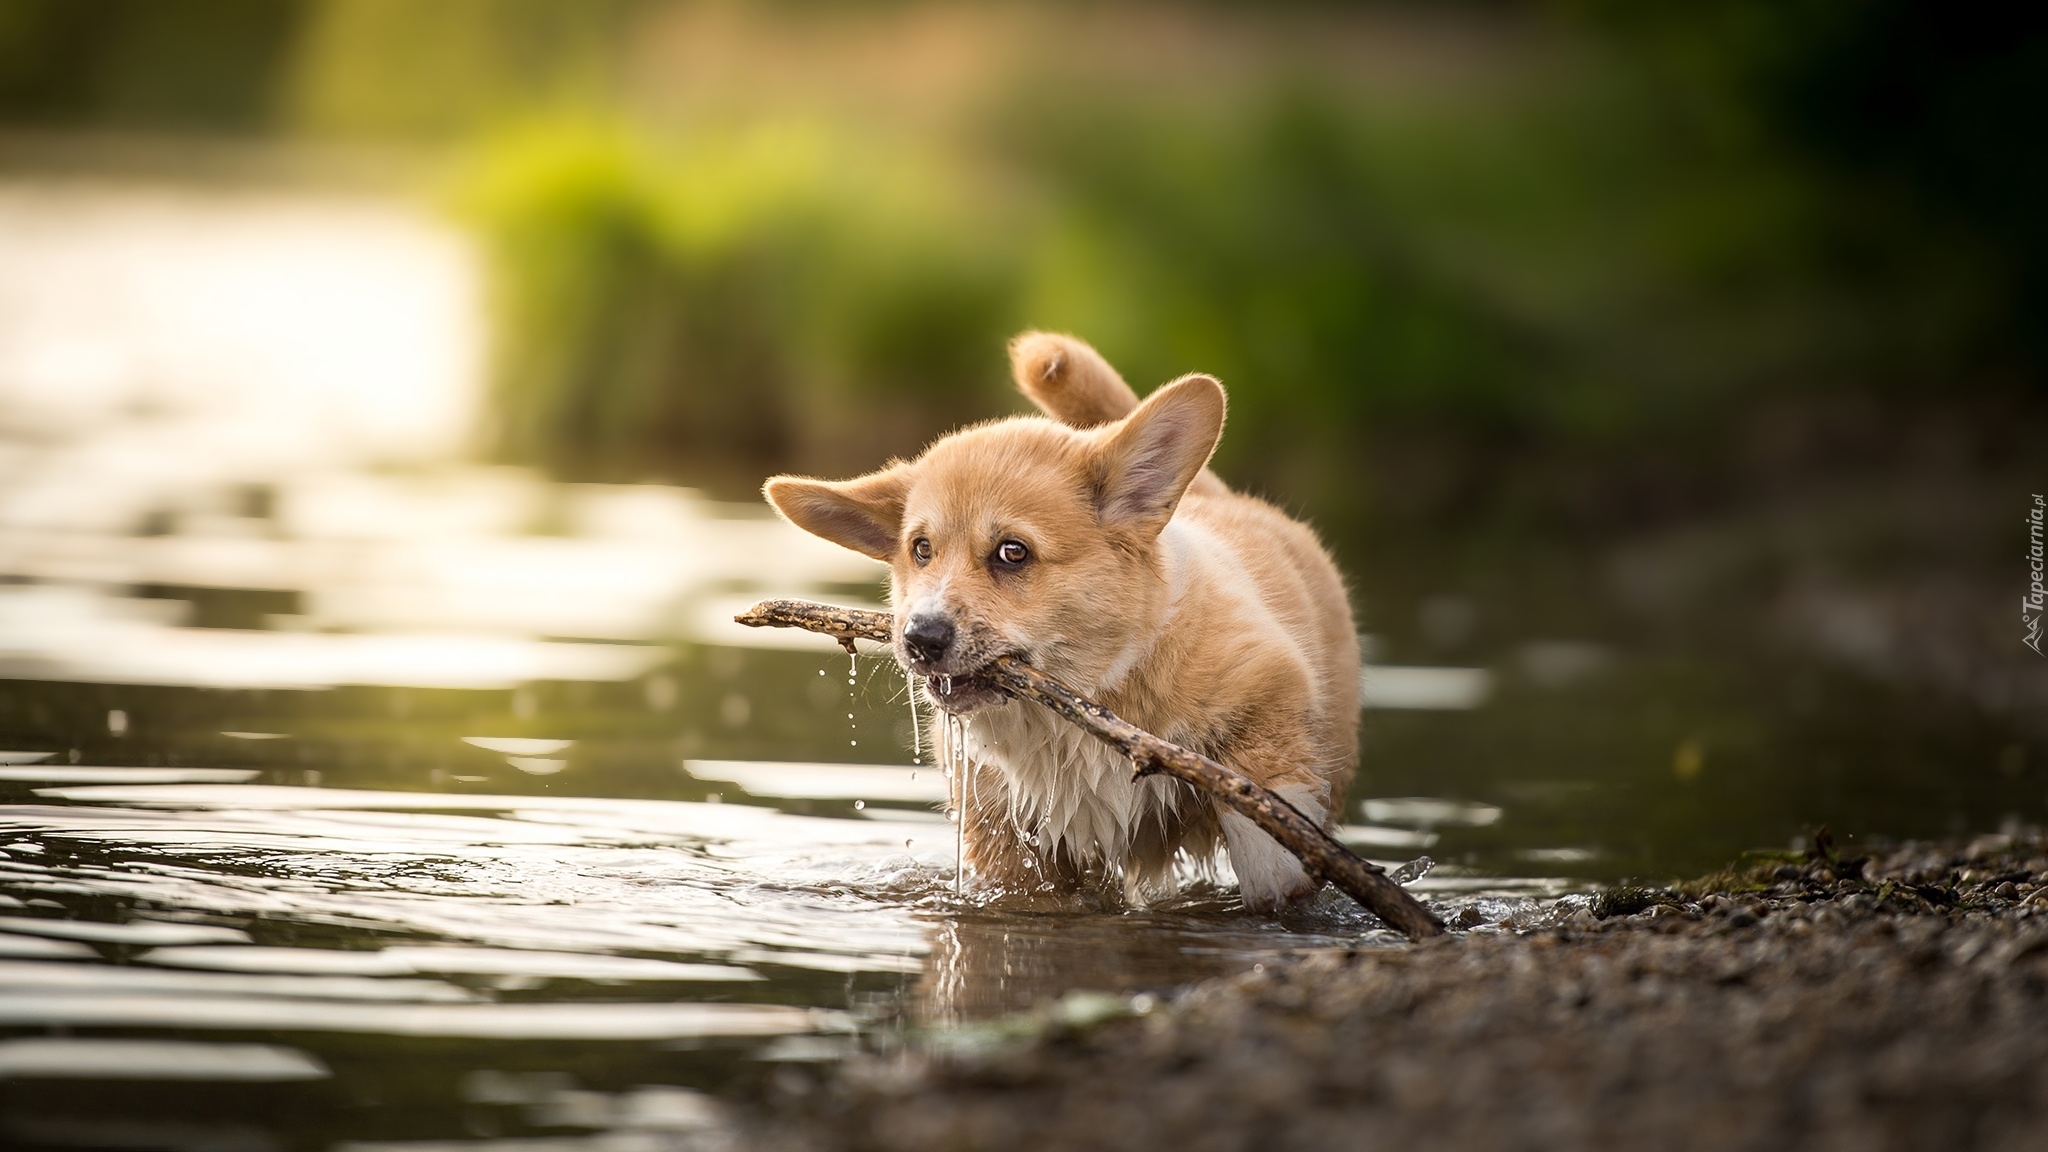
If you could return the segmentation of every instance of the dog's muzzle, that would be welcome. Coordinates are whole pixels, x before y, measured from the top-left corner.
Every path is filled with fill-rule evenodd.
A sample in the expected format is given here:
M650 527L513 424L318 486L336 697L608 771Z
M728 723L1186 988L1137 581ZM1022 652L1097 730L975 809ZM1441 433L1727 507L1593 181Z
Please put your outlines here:
M1009 697L979 670L986 666L987 656L962 650L979 646L964 642L959 630L949 617L936 613L919 613L904 623L899 638L899 657L908 671L924 678L927 698L946 713L963 714L1002 702Z
M902 645L913 666L928 668L942 666L953 647L958 632L949 618L934 614L922 614L911 617L902 633Z

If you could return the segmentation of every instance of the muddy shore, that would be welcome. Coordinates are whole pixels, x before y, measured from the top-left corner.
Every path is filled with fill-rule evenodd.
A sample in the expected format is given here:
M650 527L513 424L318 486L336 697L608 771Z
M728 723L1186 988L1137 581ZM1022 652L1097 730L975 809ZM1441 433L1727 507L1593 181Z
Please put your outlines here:
M1483 927L1419 946L1308 954L1159 997L1071 996L1032 1015L814 1072L792 1069L765 1079L747 1105L742 1145L822 1152L843 1149L1553 1149L2037 1149L2048 1145L2048 841L1988 836L1968 845L1904 845L1861 858L1823 848L1798 859L1762 859L1672 890L1618 889L1561 912L1553 925L1519 933Z

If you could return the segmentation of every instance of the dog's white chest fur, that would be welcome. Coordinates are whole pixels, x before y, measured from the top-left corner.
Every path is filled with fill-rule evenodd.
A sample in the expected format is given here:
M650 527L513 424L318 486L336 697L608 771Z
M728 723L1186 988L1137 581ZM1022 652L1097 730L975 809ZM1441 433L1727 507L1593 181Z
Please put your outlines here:
M997 770L1002 796L966 795L969 807L993 801L1005 807L1013 834L1043 859L1059 854L1085 868L1123 869L1127 892L1140 892L1147 879L1128 873L1134 832L1149 817L1162 826L1171 807L1188 795L1164 777L1134 778L1130 762L1109 747L1038 706L1015 702L972 714L955 730L964 734L966 758ZM1248 906L1267 909L1312 888L1298 860L1240 814L1218 814L1229 861ZM1273 791L1308 817L1320 823L1326 810L1321 795L1309 785L1282 785ZM956 763L947 724L941 723L939 741L948 762ZM987 774L969 774L969 780L984 781Z
M1014 702L973 714L965 724L967 757L997 770L1001 774L1011 826L1046 855L1063 847L1076 863L1122 866L1139 819L1173 802L1174 790L1161 778L1134 779L1131 763L1111 748L1040 707Z

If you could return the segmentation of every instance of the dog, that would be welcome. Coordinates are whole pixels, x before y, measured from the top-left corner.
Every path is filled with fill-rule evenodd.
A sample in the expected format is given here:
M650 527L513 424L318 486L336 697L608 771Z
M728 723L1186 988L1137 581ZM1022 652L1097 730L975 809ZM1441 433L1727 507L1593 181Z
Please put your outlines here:
M1187 374L1142 400L1092 347L1070 336L1028 331L1010 344L1014 382L1044 414L983 422L939 438L917 457L844 482L780 475L765 484L766 499L793 525L889 564L898 660L935 706L934 743L948 764L967 868L997 885L1068 890L1116 883L1138 903L1172 890L1177 855L1206 867L1224 850L1247 908L1268 912L1311 895L1314 886L1295 858L1246 818L1161 775L1135 780L1127 759L1034 703L1009 699L980 674L995 656L1013 655L1103 703L1134 724L1221 761L1325 826L1338 811L1356 761L1360 660L1346 589L1335 563L1312 530L1263 500L1233 492L1206 467L1223 433L1226 392L1212 376Z

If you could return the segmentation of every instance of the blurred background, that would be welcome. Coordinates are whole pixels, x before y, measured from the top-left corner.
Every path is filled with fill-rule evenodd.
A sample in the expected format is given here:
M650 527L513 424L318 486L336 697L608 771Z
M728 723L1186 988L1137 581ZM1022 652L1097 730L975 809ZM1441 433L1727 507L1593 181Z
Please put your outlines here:
M1526 777L1530 725L1556 762L1655 786L1674 826L1759 804L1775 816L1710 839L1718 849L1804 822L1976 826L2043 807L2048 676L2021 643L2027 508L2044 481L2048 196L2048 31L2023 13L1955 20L1915 4L1714 2L1656 14L1605 2L1274 6L468 0L8 0L0 6L0 291L9 579L3 653L18 677L138 683L471 685L633 678L677 654L622 643L713 639L727 602L770 588L878 595L874 571L754 524L757 485L777 470L852 475L966 421L1017 411L1001 349L1027 325L1085 336L1142 388L1192 369L1220 375L1233 401L1221 472L1316 523L1347 568L1378 663L1486 669L1487 720L1411 734L1397 716L1375 729L1383 791L1487 793Z
M718 1112L703 1091L790 1074L899 1024L955 1024L1079 989L1160 990L1285 949L1373 939L1341 900L1275 922L1202 881L1152 909L956 896L953 833L894 664L800 635L737 630L731 612L766 594L881 603L881 568L774 521L756 495L770 473L859 474L965 422L1017 412L1003 346L1026 326L1089 339L1142 391L1189 370L1218 374L1232 399L1218 470L1317 525L1350 577L1368 657L1363 763L1340 834L1378 859L1439 861L1416 885L1460 926L1541 923L1588 883L1700 873L1751 849L2004 833L2048 822L2048 664L2028 648L2029 515L2048 488L2048 16L1887 0L1270 5L622 0L0 0L0 1131L21 1147L448 1147L376 1142L627 1133L626 1148L685 1146Z

